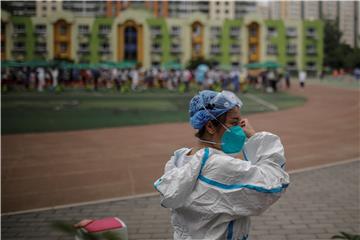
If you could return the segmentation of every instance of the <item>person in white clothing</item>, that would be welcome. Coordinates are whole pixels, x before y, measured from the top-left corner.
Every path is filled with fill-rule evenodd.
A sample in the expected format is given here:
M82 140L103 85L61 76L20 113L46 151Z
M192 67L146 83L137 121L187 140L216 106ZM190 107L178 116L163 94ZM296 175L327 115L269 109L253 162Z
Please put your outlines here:
M299 79L300 87L303 88L305 87L305 83L306 79L307 75L306 77L306 72L302 70L299 72Z
M38 84L37 88L39 92L42 92L44 88L45 84L45 70L41 67L39 67L37 71L38 75Z
M165 166L164 174L154 184L155 189L159 192L162 206L171 209L171 220L174 231L174 239L249 239L250 217L258 215L262 213L279 199L289 185L289 176L285 170L285 164L284 149L279 137L269 132L255 132L249 121L241 116L240 109L243 103L231 92L227 91L217 92L204 90L191 99L190 106L190 122L193 128L197 130L198 145L191 148L183 148L176 150ZM242 151L243 159L239 158Z
M132 91L133 91L137 90L139 83L139 74L137 70L135 69L133 69L130 74L131 76L131 87Z
M53 81L52 84L54 89L57 87L58 83L58 70L57 68L53 68L51 72Z

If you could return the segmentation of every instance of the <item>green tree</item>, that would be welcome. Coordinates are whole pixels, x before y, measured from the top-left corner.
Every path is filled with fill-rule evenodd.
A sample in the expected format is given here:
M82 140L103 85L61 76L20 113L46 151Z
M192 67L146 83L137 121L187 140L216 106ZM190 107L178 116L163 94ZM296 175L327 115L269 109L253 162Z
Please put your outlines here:
M357 51L354 56L354 50L349 45L342 42L341 40L342 34L338 26L337 22L329 20L325 21L324 38L324 65L328 67L339 69L340 68L352 68L356 65L353 60L354 58L358 57Z

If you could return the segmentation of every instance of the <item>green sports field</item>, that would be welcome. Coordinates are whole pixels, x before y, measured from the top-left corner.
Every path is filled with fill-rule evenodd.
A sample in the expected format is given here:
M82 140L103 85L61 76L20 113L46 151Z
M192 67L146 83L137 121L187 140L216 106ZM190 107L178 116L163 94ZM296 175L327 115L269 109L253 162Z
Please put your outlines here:
M183 94L166 90L154 90L150 91L120 94L112 92L91 92L69 91L58 94L53 93L19 92L2 94L1 118L2 122L2 134L63 131L86 129L91 129L160 123L179 122L184 122L188 121L188 104L191 98L196 92ZM272 104L281 109L303 105L305 101L304 97L292 96L286 93L267 94L250 89L250 94L239 94L244 103L242 114L249 114L259 112L272 111L268 104L263 104L262 101Z

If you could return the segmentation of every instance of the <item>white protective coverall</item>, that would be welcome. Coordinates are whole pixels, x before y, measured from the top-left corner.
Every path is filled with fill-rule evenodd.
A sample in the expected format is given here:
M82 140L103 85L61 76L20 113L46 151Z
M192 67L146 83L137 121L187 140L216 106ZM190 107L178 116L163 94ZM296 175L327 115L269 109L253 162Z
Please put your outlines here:
M174 230L174 239L238 239L243 240L248 239L250 226L250 216L259 215L280 198L289 184L289 176L284 169L285 164L284 149L279 137L267 132L259 132L249 138L245 144L243 153L247 160L238 159L212 148L201 149L191 156L187 155L191 149L187 148L182 148L176 151L166 165L164 175L155 182L154 186L160 194L162 207L171 208L171 220Z

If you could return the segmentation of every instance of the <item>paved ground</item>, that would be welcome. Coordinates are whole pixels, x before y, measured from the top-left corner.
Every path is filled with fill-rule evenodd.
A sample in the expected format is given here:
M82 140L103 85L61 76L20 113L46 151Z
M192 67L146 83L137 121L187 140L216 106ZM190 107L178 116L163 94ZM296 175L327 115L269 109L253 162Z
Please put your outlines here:
M194 132L187 123L158 125L56 133L10 135L1 137L2 143L2 165L1 169L2 179L1 183L2 191L2 212L11 212L73 203L153 192L152 184L162 173L164 165L173 151L178 148L195 144ZM309 100L304 106L278 112L250 115L249 119L257 130L265 130L273 132L281 137L285 147L289 170L334 162L359 156L359 113L360 109L359 90L350 90L324 86L310 85L303 92L297 88L293 89L292 93L306 96Z
M298 173L291 174L291 184L284 196L261 216L252 218L251 240L280 240L285 239L294 240L328 239L341 231L360 234L360 203L359 180L360 161ZM55 231L47 225L53 221L60 220L73 223L85 218L99 218L107 216L118 216L128 224L129 239L133 240L166 239L171 239L172 233L168 209L160 207L158 196L128 200L118 201L60 209L6 216L2 216L2 239L13 240L27 239L46 240L54 239L73 240L74 238Z

